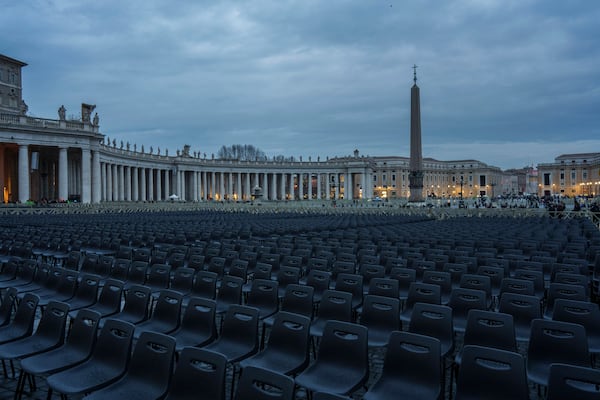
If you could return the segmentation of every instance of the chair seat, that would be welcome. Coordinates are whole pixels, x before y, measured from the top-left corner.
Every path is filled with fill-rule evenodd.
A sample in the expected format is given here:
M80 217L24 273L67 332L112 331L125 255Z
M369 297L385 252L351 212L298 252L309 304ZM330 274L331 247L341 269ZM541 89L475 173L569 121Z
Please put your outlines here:
M306 370L295 379L296 384L312 391L320 391L337 394L347 394L353 391L365 381L365 376L359 373L351 374L346 369L332 370L328 371L327 375L322 374L321 370L308 367L310 368Z
M86 392L90 392L116 381L124 374L125 370L105 364L95 363L94 366L87 364L88 368L82 368L75 370L70 369L51 375L47 379L48 385L55 391L64 394L76 394ZM68 379L62 379L63 376L68 376Z

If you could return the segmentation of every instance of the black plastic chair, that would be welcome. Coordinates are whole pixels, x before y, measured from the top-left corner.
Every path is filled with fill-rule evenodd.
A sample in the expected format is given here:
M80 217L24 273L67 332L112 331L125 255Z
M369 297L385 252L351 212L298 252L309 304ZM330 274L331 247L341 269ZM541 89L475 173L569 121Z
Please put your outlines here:
M600 370L572 365L555 363L550 366L550 372L546 400L562 400L566 399L589 400L598 400L600 397Z
M226 312L231 305L240 305L242 302L242 288L244 281L242 278L233 276L224 276L220 287L217 294L217 303L216 314L222 314Z
M486 292L482 290L461 288L455 288L452 292L448 305L453 309L453 327L455 332L460 333L464 332L466 328L468 313L472 309L486 310L488 305Z
M505 293L514 293L532 296L535 295L535 289L533 281L513 278L503 278L501 284L499 298Z
M136 339L140 338L141 334L148 331L165 334L169 333L177 329L179 325L181 315L182 299L182 294L178 292L168 289L164 289L159 292L159 295L150 318L137 324L135 329L134 338Z
M9 342L29 336L32 334L34 326L36 310L38 305L39 297L32 293L26 293L23 298L19 303L13 319L9 324L0 327L0 344Z
M181 293L184 297L190 294L194 281L194 277L196 272L193 268L179 267L174 270L172 279L170 285L170 289Z
M309 339L310 319L301 315L280 311L277 315L270 333L268 342L263 351L241 361L239 366L243 369L250 366L258 367L287 375L293 375L306 368L309 362Z
M48 304L49 301L57 301L66 302L74 296L77 288L78 272L76 271L66 269L62 269L58 284L55 290L45 291L46 290L36 292L40 299L39 304L42 307Z
M321 337L329 320L334 320L346 322L352 322L352 294L348 292L333 290L326 290L323 294L316 317L311 323L310 334L313 337Z
M313 309L314 305L313 301L314 289L312 286L297 284L291 284L287 286L281 307L281 310L274 314L262 320L263 326L272 326L275 319L280 312L288 312L306 316L310 320L312 320Z
M331 320L326 323L321 342L315 362L295 378L296 384L305 388L310 392L320 391L337 394L350 394L365 384L369 376L368 349L368 331L366 327L356 324Z
M274 314L278 311L279 304L278 281L259 279L255 279L252 283L252 287L247 297L246 305L253 307L259 310L259 318L261 320Z
M165 400L225 400L226 372L227 359L224 355L214 352L194 347L185 347L181 352L175 372L172 378L168 394Z
M95 304L84 308L98 312L103 318L120 312L123 294L123 289L124 283L121 281L113 279L107 279L102 287L98 300ZM73 317L77 313L72 311L69 315Z
M600 353L600 309L597 303L564 299L556 299L553 312L553 320L575 323L584 326L587 338L589 351L594 356Z
M548 288L545 306L544 318L552 319L552 315L555 301L558 299L566 299L580 301L588 301L584 286L557 283L550 283Z
M134 329L134 324L114 319L108 319L101 330L91 356L87 361L56 373L47 377L49 399L54 391L66 395L79 395L97 390L118 380L125 372L129 363Z
M130 266L127 275L127 279L125 282L124 290L128 291L133 285L144 285L147 279L148 268L148 262L144 261L133 261Z
M10 323L12 315L12 311L16 308L17 292L17 288L7 288L4 292L0 306L0 327L4 326Z
M453 325L452 310L449 306L425 303L415 303L408 330L409 332L436 338L440 341L441 349L440 347L441 357L445 357L451 354L455 346Z
M478 400L482 399L497 400L513 399L518 400L529 400L529 390L525 368L525 361L520 354L503 350L479 346L469 345L463 348L463 355L462 364L456 387L456 400Z
M400 318L403 323L407 323L410 321L413 310L414 304L418 303L441 304L441 286L419 282L412 282L410 285L408 294L404 306L404 308L400 315Z
M585 329L582 325L559 321L554 321L542 319L534 319L531 324L531 333L527 356L527 375L530 381L538 386L538 391L540 386L548 386L550 367L552 363L561 363L589 367L591 366L590 357L586 336Z
M403 310L405 301L406 302L411 284L416 281L416 270L410 268L402 267L393 267L390 271L389 277L393 279L398 281L399 291L399 297L401 304L401 310Z
M134 398L155 399L162 398L168 390L173 370L175 341L172 337L154 332L143 332L137 341L126 373L121 379L105 387L86 396L86 399L105 399L109 400Z
M109 316L114 319L117 319L135 324L140 323L148 318L151 299L151 291L149 287L138 285L134 285L126 292L123 308L120 312ZM103 318L100 322L101 328L104 324L105 319Z
M150 287L153 297L157 297L160 292L165 289L168 289L170 284L171 278L171 267L166 264L154 264L148 269L148 273L146 281L144 284L145 286Z
M453 288L451 274L448 272L439 271L435 270L428 270L423 272L422 282L426 284L432 284L440 286L441 302L443 304L447 304L450 298L451 293Z
M5 289L9 287L15 287L24 286L29 284L33 281L36 271L37 267L34 261L33 263L24 262L22 264L17 266L15 275L14 279L4 281L0 281L0 289Z
M213 341L217 338L217 334L215 317L216 301L198 297L192 297L189 302L184 312L179 328L168 334L176 339L176 352L180 352L184 347L191 346L201 347Z
M319 303L322 297L323 292L329 289L331 278L331 273L327 271L323 271L315 269L312 269L308 274L306 280L306 286L310 286L314 289L312 298L314 303Z
M363 276L358 274L353 274L341 273L337 275L335 283L335 290L338 291L349 292L352 296L351 304L353 310L355 310L362 305L363 299Z
M434 338L407 332L397 331L391 334L383 366L382 374L378 381L374 383L364 395L364 400L383 400L395 398L404 399L439 399L442 392L440 342Z
M298 284L299 282L301 271L300 267L287 265L281 265L276 275L276 280L278 283L278 297L283 299L287 285L292 284Z
M96 303L98 298L98 293L100 282L99 277L87 274L83 274L80 278L75 291L74 296L70 299L63 301L69 304L71 311L89 307Z
M183 299L183 307L187 306L188 303L192 297L199 297L213 300L216 298L217 288L218 275L216 273L207 271L197 271L191 290Z
M60 371L81 363L89 358L96 341L98 326L98 322L101 314L85 309L78 311L73 321L68 335L65 344L53 350L22 359L20 364L21 370L16 391L16 395L21 398L24 388L26 378L50 374ZM32 385L31 390L35 390L35 385Z
M294 396L294 379L281 374L255 367L247 367L242 371L234 400L293 400Z
M11 366L13 377L15 376L13 360L17 360L32 355L51 350L61 345L64 340L66 328L66 323L69 307L67 304L58 302L50 302L43 312L36 330L32 335L0 345L0 358L2 361L4 371L6 377L5 361L9 361Z
M369 347L381 347L387 345L390 335L394 331L400 330L399 307L399 299L389 297L373 295L367 295L364 299L362 313L360 317L360 324L368 327L368 343Z

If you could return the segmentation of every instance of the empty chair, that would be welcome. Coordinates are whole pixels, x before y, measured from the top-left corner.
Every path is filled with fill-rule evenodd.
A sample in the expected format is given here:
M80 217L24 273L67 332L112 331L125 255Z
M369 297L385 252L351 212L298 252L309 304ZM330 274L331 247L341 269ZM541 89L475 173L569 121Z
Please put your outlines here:
M287 376L271 371L251 366L243 369L239 382L234 400L293 400L294 396L294 380Z
M224 355L214 352L194 347L185 347L181 352L175 372L172 378L168 394L165 400L225 400L225 384L227 359ZM200 386L202 390L198 390Z
M407 332L396 331L392 333L386 353L381 377L369 389L364 396L364 400L385 400L394 398L403 399L440 399L442 392L440 342L434 338Z
M179 267L175 269L173 274L173 278L170 285L170 289L179 292L184 296L188 295L191 291L193 286L194 281L195 269L183 267ZM179 254L178 252L174 254Z
M458 263L446 263L443 267L443 272L448 272L451 274L452 288L460 287L460 282L463 275L468 273L468 268L466 264Z
M111 315L111 318L117 319L135 324L145 321L148 317L151 297L151 292L149 287L138 285L132 285L125 295L125 301L122 310L118 313ZM100 323L101 327L104 323L104 319Z
M152 295L155 296L161 291L169 287L170 281L171 267L166 264L154 264L149 268L146 281L143 285L150 287L152 292Z
M283 311L276 314L276 316L270 333L268 342L263 351L241 361L239 366L243 369L250 366L258 367L286 375L293 375L306 368L309 362L309 339L310 319L304 316Z
M32 293L26 293L23 298L19 303L13 319L9 324L0 327L0 344L19 339L25 337L30 336L33 331L37 306L39 301L39 297Z
M528 280L532 281L534 284L534 295L538 298L540 302L544 299L545 293L545 287L544 274L542 271L521 269L517 269L512 276L517 279Z
M263 320L263 324L271 327L275 319L280 312L288 312L306 316L310 320L312 319L313 307L313 300L314 288L311 286L296 284L290 284L286 289L280 311L264 319Z
M585 288L586 296L589 297L590 293L590 282L587 276L577 273L578 274L570 273L560 272L555 274L553 283L561 283L566 284L577 285L581 286Z
M515 331L515 337L517 341L528 341L530 337L531 325L531 321L537 318L541 318L541 313L539 299L535 296L530 296L516 293L506 292L501 295L498 312L513 315L513 323Z
M312 298L313 298L314 303L319 303L322 297L323 292L329 289L331 278L331 273L326 271L316 270L318 269L313 269L307 274L306 285L310 286L314 289Z
M76 395L90 392L106 386L119 379L125 372L129 362L133 336L134 326L130 323L113 319L108 319L101 331L98 338L91 357L87 361L57 373L50 375L46 380L49 388L48 399L53 391L66 395Z
M96 312L85 309L78 311L75 317L72 321L70 330L65 343L61 346L49 351L27 357L21 360L20 366L21 371L17 385L16 394L20 397L24 389L25 382L27 377L32 377L54 373L78 364L84 361L90 356L96 340L97 331L100 315Z
M553 311L555 300L560 298L565 299L581 301L586 301L587 299L584 287L577 285L573 285L558 283L550 283L548 288L545 306L544 318L551 319Z
M572 365L555 363L550 366L550 374L548 382L547 396L546 400L561 400L566 399L589 400L598 400L600 397L600 370Z
M146 282L148 270L148 262L144 261L133 261L130 266L128 271L127 278L125 283L124 290L128 290L133 285L142 285Z
M411 283L416 282L416 270L404 267L395 267L390 270L390 278L398 281L399 289L399 296L401 303L401 308L403 308L404 303L408 296L409 290Z
M373 278L370 282L368 291L367 293L371 295L375 295L389 297L399 299L399 284L398 280L394 279L386 278Z
M375 264L361 264L359 268L358 274L360 274L363 278L363 291L366 295L369 289L371 280L377 278L382 278L386 275L385 267L381 265Z
M217 274L212 272L206 271L198 271L194 280L190 293L184 296L183 301L183 306L187 305L191 297L200 297L214 300L216 297L216 292L218 276Z
M443 305L424 303L415 303L408 330L410 332L435 338L440 341L440 352L442 357L448 356L454 349L454 335L452 315L452 308Z
M113 279L107 279L102 287L97 303L85 308L100 313L101 317L106 317L114 314L120 311L123 294L123 282ZM77 313L75 311L70 313L71 318Z
M217 336L215 316L216 302L213 300L196 297L192 297L189 301L182 318L179 328L168 334L176 339L176 351L179 352L185 347L190 346L196 346L200 347L215 340Z
M400 330L399 307L399 299L395 298L373 295L367 295L364 299L364 303L362 313L360 319L360 324L368 327L368 345L371 347L381 347L387 345L391 332Z
M482 290L459 288L455 288L452 292L448 305L453 309L453 323L454 331L460 333L465 331L467 322L468 312L473 309L478 309L483 310L487 309L486 293Z
M322 337L326 324L330 320L334 320L347 322L351 322L352 318L352 294L346 292L334 290L327 290L323 294L316 318L312 322L310 330L310 336Z
M489 309L492 305L492 290L491 281L490 277L486 275L469 274L465 274L461 277L460 288L463 288L483 291L485 294L486 303L485 307Z
M497 400L513 399L518 400L529 400L529 390L525 368L525 362L521 354L498 349L472 345L463 347L463 355L461 368L456 387L456 400L478 400L482 399Z
M33 281L35 274L37 268L35 263L24 263L16 266L15 278L10 280L0 281L0 289L4 289L9 287L13 287L24 286L29 284Z
M178 328L181 314L181 309L182 297L181 293L172 290L166 289L161 291L155 305L153 312L150 318L136 325L134 336L137 340L143 332L149 331L166 334L171 332Z
M80 279L78 283L73 297L65 301L69 306L72 311L91 306L97 302L99 283L99 277L87 274L84 274Z
M501 284L500 290L499 297L501 297L503 293L508 292L521 294L525 295L529 295L533 296L535 293L535 289L533 281L521 279L511 278L503 278Z
M252 283L252 287L247 298L246 305L253 307L259 310L259 318L261 320L274 314L278 311L279 304L278 283L277 281L262 279L255 279Z
M281 299L284 296L287 285L292 284L298 284L299 282L301 270L299 267L294 266L282 265L277 273L276 278L278 285L278 295Z
M217 314L225 313L231 305L239 305L242 301L242 287L244 283L244 279L234 276L223 276L222 283L218 291L217 298L217 308L216 310Z
M368 352L368 331L366 327L352 323L330 320L326 324L315 362L302 373L296 377L296 384L305 388L311 392L320 391L337 394L350 394L356 390L365 383L369 375Z
M441 292L441 304L447 304L449 300L452 289L452 283L451 274L447 272L432 270L428 270L423 272L422 283L433 284L440 286Z
M66 269L62 269L57 285L54 289L36 291L36 295L38 295L40 300L39 302L40 306L44 306L50 301L66 301L70 299L74 296L76 290L78 277L78 272Z
M410 286L408 296L403 310L400 315L400 318L403 323L407 323L410 321L413 310L414 304L419 303L441 304L441 289L439 285L428 284L420 282L413 282Z
M154 332L143 332L136 343L127 371L124 376L117 381L87 396L86 399L125 399L135 397L149 399L158 399L163 397L168 389L173 369L175 341L172 337Z
M600 353L600 309L597 303L565 299L556 299L553 312L553 320L574 323L584 326L586 333L588 344L588 351L594 355Z
M7 288L4 292L0 306L0 327L7 325L11 320L13 308L16 306L17 292L17 288Z
M540 386L548 386L550 367L552 363L561 363L586 367L591 367L590 359L585 329L582 325L559 321L554 321L542 319L534 319L531 324L531 333L527 356L527 374L530 381Z
M65 336L67 315L70 307L67 304L58 302L50 302L43 312L35 332L30 336L23 337L0 345L0 358L4 364L5 359L9 361L14 374L14 369L13 360L19 359L53 349L61 345Z

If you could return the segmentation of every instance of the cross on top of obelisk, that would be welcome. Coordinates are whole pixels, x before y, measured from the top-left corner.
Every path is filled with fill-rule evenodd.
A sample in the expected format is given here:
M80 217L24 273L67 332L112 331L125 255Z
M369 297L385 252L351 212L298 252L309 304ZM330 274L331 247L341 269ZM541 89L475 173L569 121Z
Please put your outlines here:
M417 67L415 63L412 68L413 68L414 74L414 83L416 84L417 81L416 70L418 66Z

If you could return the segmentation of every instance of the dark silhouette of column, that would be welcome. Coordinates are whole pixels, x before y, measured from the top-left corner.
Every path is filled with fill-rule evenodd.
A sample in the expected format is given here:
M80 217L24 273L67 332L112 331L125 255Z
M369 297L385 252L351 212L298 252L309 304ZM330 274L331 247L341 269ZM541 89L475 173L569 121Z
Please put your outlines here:
M420 93L419 88L416 83L417 82L416 71L417 66L414 64L414 84L411 89L411 120L410 143L409 185L410 191L409 202L423 202L423 161L422 156L421 133L420 102Z

